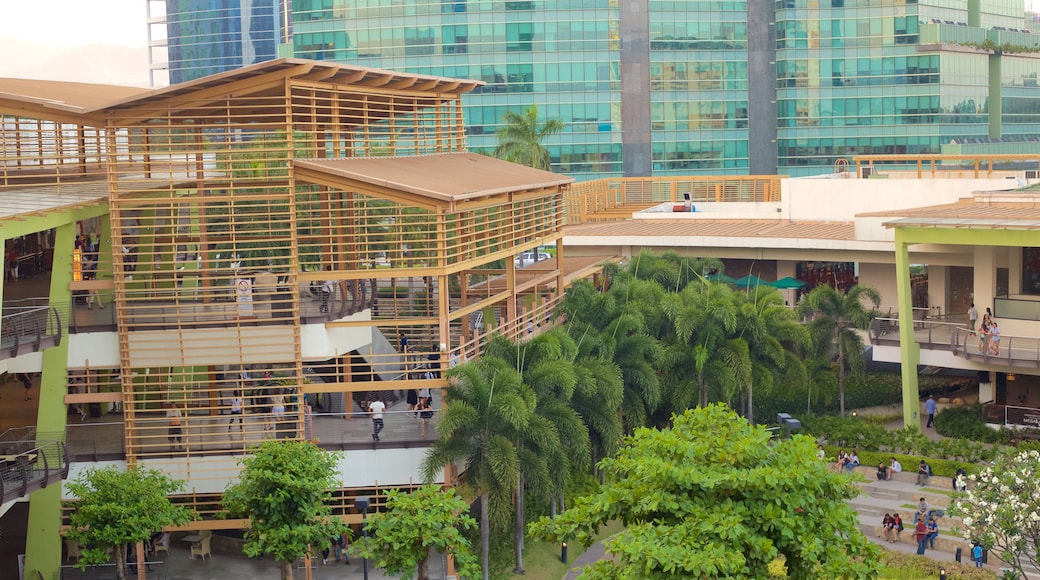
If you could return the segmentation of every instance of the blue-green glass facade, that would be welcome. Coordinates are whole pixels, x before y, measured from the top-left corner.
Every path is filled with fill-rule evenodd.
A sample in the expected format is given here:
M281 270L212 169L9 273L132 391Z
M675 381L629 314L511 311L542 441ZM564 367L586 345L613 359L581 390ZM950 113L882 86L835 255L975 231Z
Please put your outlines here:
M582 179L623 175L782 173L797 176L831 172L836 158L860 154L935 153L952 140L1040 133L1040 60L1032 54L991 55L968 46L986 41L1021 46L1040 45L1040 36L1027 33L1021 0L433 0L290 0L295 56L439 76L481 79L488 84L463 98L470 148L493 150L496 130L505 110L537 105L542 115L565 121L566 131L547 142L555 169ZM169 0L170 4L197 2L202 0Z
M276 58L278 34L277 0L166 0L166 24L170 82L174 84Z

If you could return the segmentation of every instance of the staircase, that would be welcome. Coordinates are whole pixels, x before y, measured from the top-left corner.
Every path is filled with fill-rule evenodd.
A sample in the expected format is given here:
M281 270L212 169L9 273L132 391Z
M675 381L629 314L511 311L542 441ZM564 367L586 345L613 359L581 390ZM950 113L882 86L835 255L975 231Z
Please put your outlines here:
M917 546L914 528L914 515L918 501L922 496L928 501L931 510L947 510L951 500L953 478L932 475L928 486L916 486L916 473L906 472L891 474L892 480L876 481L876 467L860 466L854 470L867 480L857 484L861 491L860 495L850 501L851 507L858 513L862 532L870 539L884 548L905 553L916 553ZM925 556L934 560L950 562L956 560L958 548L960 549L962 563L971 564L971 544L953 530L961 525L961 519L946 514L936 518L939 528L939 535L936 539L935 548L926 550ZM888 544L882 535L882 521L885 513L899 513L904 523L904 530L898 536L897 542ZM999 557L990 554L986 568L999 573L1000 567Z

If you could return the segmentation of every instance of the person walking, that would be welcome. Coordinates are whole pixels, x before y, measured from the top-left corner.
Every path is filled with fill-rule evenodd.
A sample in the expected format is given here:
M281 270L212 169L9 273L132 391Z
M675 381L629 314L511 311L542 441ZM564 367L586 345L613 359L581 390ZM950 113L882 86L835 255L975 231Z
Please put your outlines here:
M983 550L982 545L976 542L973 546L971 550L971 555L972 559L975 563L975 567L979 568L983 567Z
M372 437L374 441L380 441L379 433L381 432L384 426L383 414L385 410L385 405L382 401L378 399L370 403L368 411L370 412L373 426L373 430Z
M320 313L329 313L329 305L330 299L334 290L335 280L326 280L322 282L321 289L321 300Z
M974 334L977 327L978 313L975 307L974 303L971 303L969 308L967 312L968 320L968 327L970 334Z
M17 378L23 385L25 389L25 395L24 400L28 401L33 399L30 394L33 385L33 381L31 373L22 372L17 374Z
M937 407L937 405L933 395L929 394L928 398L925 403L925 410L928 415L927 423L925 428L933 428L934 419Z
M994 356L999 356L1000 338L1000 330L996 321L992 321L989 332L989 339L990 347Z
M228 424L228 430L232 431L232 426L237 419L239 423L239 429L242 430L244 429L242 413L243 415L243 399L241 394L235 394L231 401L231 411L230 409L231 418Z

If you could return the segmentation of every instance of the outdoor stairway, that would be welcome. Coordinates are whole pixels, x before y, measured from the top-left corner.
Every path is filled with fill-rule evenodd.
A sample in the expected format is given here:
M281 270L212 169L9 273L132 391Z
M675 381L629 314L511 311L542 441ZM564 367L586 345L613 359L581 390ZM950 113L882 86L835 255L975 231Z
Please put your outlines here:
M886 549L908 553L916 553L916 543L913 519L919 499L924 496L933 510L946 510L951 502L952 478L932 475L928 486L921 487L916 485L917 472L904 472L891 475L892 479L879 482L876 478L876 467L860 466L854 470L866 480L857 484L861 490L860 495L850 501L851 507L858 513L862 532L873 541ZM961 548L962 563L971 563L970 544L954 531L961 523L961 519L945 514L937 519L939 532L934 549L927 549L925 556L937 561L955 561L956 549ZM903 519L904 529L899 535L897 544L887 543L882 536L882 521L885 513L899 513ZM990 554L987 567L995 571L999 570L1000 561L995 555ZM1040 571L1026 569L1031 575Z

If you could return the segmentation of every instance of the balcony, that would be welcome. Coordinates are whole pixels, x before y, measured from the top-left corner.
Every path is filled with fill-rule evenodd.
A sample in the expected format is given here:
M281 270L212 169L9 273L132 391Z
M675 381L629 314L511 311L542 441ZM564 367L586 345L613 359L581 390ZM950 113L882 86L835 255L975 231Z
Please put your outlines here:
M58 309L46 303L46 299L27 299L4 302L0 324L0 359L12 358L25 354L35 352L58 345L61 338L64 317L59 315Z
M0 434L0 503L4 503L24 497L35 491L64 480L68 476L69 466L69 459L65 442L58 440L44 440L36 439L35 427L12 428Z

